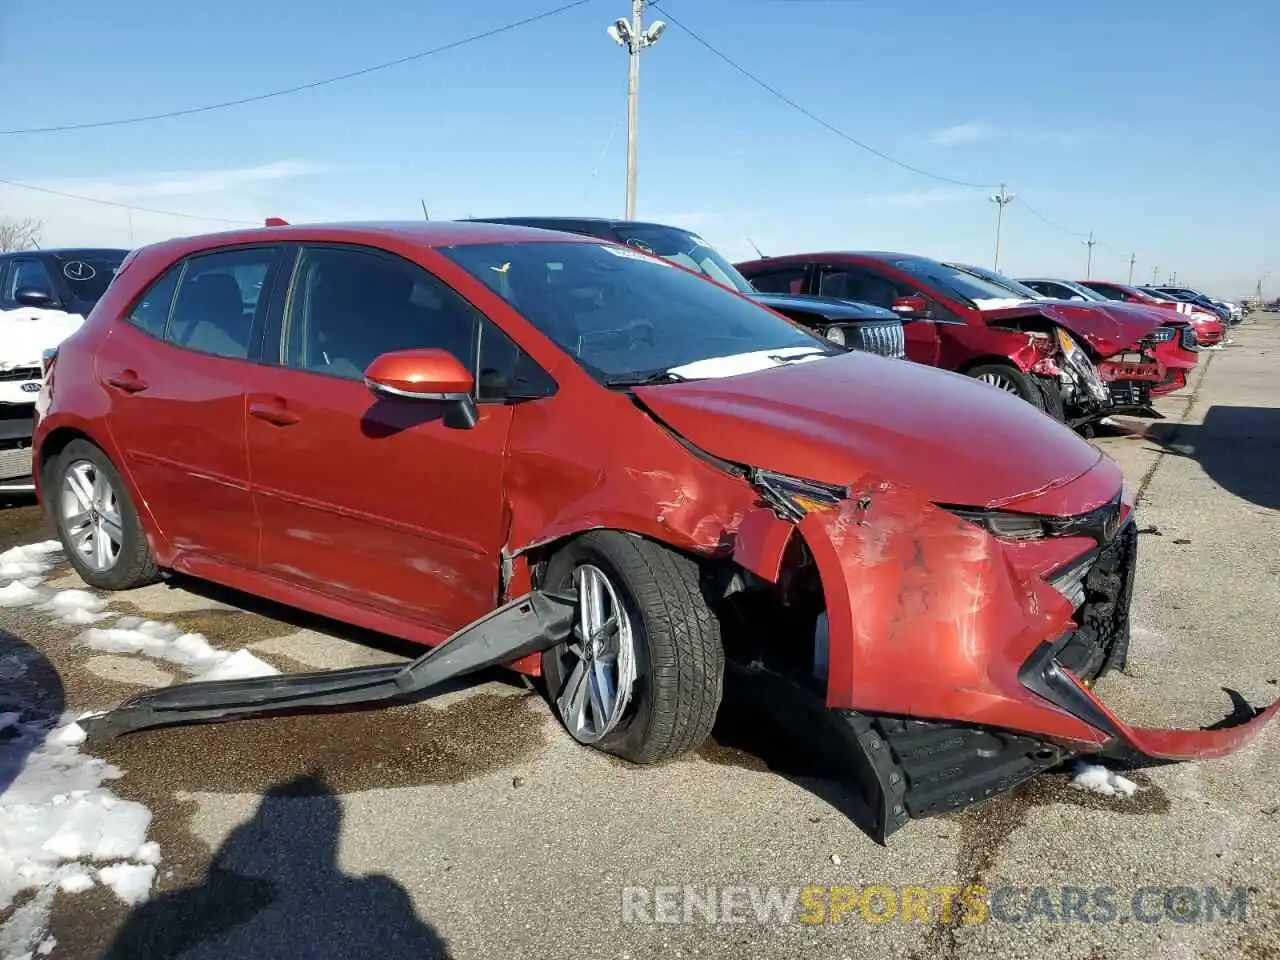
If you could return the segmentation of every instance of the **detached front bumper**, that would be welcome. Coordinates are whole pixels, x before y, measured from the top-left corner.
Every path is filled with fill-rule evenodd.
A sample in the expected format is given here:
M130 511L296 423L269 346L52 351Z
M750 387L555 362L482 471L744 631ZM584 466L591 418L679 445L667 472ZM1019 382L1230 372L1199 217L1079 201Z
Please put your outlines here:
M1131 728L1111 712L1089 687L1092 680L1127 657L1129 607L1136 557L1136 533L1131 514L1094 553L1085 583L1087 601L1078 609L1047 581L1056 574L1027 575L1014 547L987 534L985 530L886 482L855 485L851 499L832 509L807 514L798 527L817 565L827 606L829 649L826 705L871 726L858 735L866 767L858 776L883 803L880 832L885 836L913 817L954 810L1003 790L1074 755L1137 755L1165 760L1212 758L1237 750L1275 716L1280 702L1201 730Z

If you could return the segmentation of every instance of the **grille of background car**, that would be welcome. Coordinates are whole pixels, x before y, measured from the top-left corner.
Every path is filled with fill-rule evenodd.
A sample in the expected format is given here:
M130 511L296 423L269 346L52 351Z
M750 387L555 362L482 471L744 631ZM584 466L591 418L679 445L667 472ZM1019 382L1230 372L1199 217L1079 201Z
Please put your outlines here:
M846 336L853 334L848 345L856 349L898 359L905 358L905 339L904 328L901 322L895 320L882 323L862 323L846 329Z
M25 366L23 367L17 367L6 370L0 371L0 382L13 382L40 379L42 374L39 366Z
M1186 350L1194 350L1198 349L1198 341L1194 330L1189 324L1180 326L1180 343L1182 348Z

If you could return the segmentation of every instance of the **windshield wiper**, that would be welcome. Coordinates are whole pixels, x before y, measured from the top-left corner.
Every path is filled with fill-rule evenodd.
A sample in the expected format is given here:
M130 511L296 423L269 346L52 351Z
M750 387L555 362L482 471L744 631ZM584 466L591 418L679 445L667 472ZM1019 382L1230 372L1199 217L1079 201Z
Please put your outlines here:
M630 387L661 384L686 381L688 378L668 370L661 370L629 374L607 375L601 380L606 387Z

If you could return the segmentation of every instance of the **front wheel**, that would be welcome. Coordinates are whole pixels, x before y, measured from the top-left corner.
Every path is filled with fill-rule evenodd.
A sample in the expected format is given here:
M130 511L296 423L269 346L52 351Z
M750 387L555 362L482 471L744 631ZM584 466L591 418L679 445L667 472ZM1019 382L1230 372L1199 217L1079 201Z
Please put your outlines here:
M1025 373L1012 365L998 364L984 364L968 369L967 375L988 384L1025 401L1059 421L1064 419L1062 396L1056 384Z
M660 763L697 748L705 741L715 721L723 690L724 656L719 624L701 593L699 567L691 559L649 540L613 531L591 531L568 544L551 559L544 578L545 590L574 590L580 603L571 639L544 653L542 665L548 696L570 735L580 742L636 763Z

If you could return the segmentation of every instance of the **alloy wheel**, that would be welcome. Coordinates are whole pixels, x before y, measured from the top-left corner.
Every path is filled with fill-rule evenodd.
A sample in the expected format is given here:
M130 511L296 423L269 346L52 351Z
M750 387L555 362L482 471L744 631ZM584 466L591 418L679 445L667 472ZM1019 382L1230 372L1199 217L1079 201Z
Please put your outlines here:
M1020 391L1018 385L1009 378L1001 374L994 372L984 372L977 379L981 381L992 385L1002 390L1016 395L1020 395Z
M60 508L63 527L69 548L93 571L100 573L110 570L118 562L123 542L123 528L118 494L108 476L93 461L79 460L71 464L63 474Z
M607 575L594 565L585 564L575 568L573 577L579 600L578 617L568 649L575 661L557 699L557 705L565 726L576 740L583 743L597 742L617 727L630 702L637 670L633 627L628 613Z

